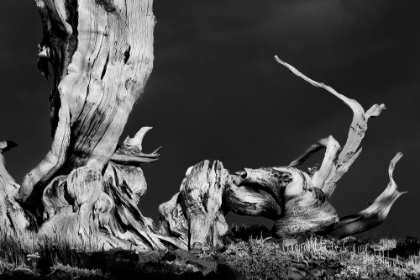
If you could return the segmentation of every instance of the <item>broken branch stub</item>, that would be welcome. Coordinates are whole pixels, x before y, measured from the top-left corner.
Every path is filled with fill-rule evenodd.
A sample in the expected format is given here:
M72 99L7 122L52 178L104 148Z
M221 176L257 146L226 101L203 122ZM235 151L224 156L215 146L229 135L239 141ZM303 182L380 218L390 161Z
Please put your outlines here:
M159 153L162 147L160 147L151 153L147 154L142 152L142 143L143 139L147 132L153 128L151 127L142 127L136 134L133 138L127 137L122 144L123 145L118 145L116 150L112 156L111 161L124 165L134 165L138 166L142 163L149 163L154 162L158 160L160 155Z
M222 209L222 197L225 189L228 173L221 162L204 160L186 171L186 176L182 182L179 194L177 194L169 201L160 205L159 208L161 227L161 232L172 235L183 243L189 249L212 248L222 244L220 237L224 235L228 229Z

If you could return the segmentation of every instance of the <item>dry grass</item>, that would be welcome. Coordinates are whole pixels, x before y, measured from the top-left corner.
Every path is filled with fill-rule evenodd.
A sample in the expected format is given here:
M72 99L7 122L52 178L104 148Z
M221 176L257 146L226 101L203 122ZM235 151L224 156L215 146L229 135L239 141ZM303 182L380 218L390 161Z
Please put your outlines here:
M313 236L294 239L274 240L269 237L266 230L254 226L252 227L233 228L232 232L243 235L235 240L248 236L248 240L242 240L238 242L229 244L224 251L203 253L201 258L213 258L234 268L246 275L248 279L346 279L420 279L420 256L419 251L405 259L388 257L397 247L403 249L406 245L404 240L388 239L383 238L374 243L362 242L352 237L341 240L331 240ZM262 230L259 237L258 230Z
M204 251L197 255L200 259L215 260L219 263L227 265L242 273L249 279L382 279L420 279L420 255L418 249L420 244L402 257L394 256L404 250L407 241L388 238L383 238L371 243L361 241L351 237L341 240L330 240L311 235L302 236L298 238L278 240L271 238L268 229L258 226L234 226L226 238L229 244L216 250ZM86 268L86 263L78 256L76 252L88 252L92 250L99 250L92 241L87 244L69 243L59 239L49 240L30 233L18 236L14 236L0 231L0 274L23 271L47 275L53 273L63 273L70 277L107 279L109 275L102 269ZM145 272L154 266L154 270L165 267L165 263L158 258L151 263L145 264L137 264L137 268Z

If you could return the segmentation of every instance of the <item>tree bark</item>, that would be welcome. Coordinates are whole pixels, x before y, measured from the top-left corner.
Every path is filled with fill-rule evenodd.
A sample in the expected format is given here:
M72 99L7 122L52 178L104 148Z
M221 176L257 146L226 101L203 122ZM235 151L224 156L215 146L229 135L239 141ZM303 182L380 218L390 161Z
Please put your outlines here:
M217 245L202 236L209 236L209 226L224 220L222 214L226 214L230 211L241 215L254 216L261 216L275 221L272 230L273 236L281 238L305 233L309 231L337 238L341 238L368 230L377 226L385 220L393 204L402 193L398 191L392 176L393 169L402 154L398 154L392 161L389 169L390 183L386 189L374 202L370 207L358 213L340 218L328 199L332 194L339 181L360 154L362 149L358 149L367 129L367 122L370 117L378 116L385 106L375 104L366 113L358 102L340 94L330 87L312 80L304 75L295 68L276 57L277 62L285 66L296 75L312 85L323 89L342 100L353 110L354 116L350 127L347 141L343 149L332 136L319 140L288 166L251 169L230 174L223 167L222 163L217 163L220 167L219 174L228 174L219 177L222 193L213 190L214 180L191 170L211 173L207 160L189 168L179 193L168 202L160 206L161 231L173 236L191 247L191 243L197 235L205 242L202 246L213 247ZM326 151L320 168L314 167L307 173L296 168L311 156L325 147ZM212 240L220 240L225 231L219 231ZM210 202L212 211L207 211Z
M12 194L23 206L34 214L40 227L39 234L67 237L73 241L92 242L105 249L118 247L144 250L164 250L167 243L175 243L174 239L163 236L155 231L151 219L144 217L138 209L137 204L147 187L140 164L158 160L158 150L148 155L142 152L142 139L150 127L143 128L132 138L127 138L121 145L117 145L131 110L143 91L153 66L153 31L155 23L151 0L130 0L126 1L108 0L36 0L43 27L43 37L39 45L38 68L47 79L49 78L48 64L52 65L54 86L50 96L51 112L50 117L53 139L52 148L43 161L26 176L18 192Z
M360 154L362 150L359 146L365 135L369 118L378 116L385 108L384 104L374 104L366 113L360 104L355 100L349 98L337 92L332 88L324 84L315 81L309 78L292 66L281 60L276 56L276 61L288 68L294 74L314 86L323 89L340 99L352 109L353 113L353 119L350 127L346 144L341 150L339 143L332 136L322 139L313 145L296 160L291 163L290 166L298 166L316 152L323 148L327 149L321 167L315 170L311 176L314 187L319 188L327 198L331 196L338 182L348 170ZM324 226L318 230L324 234L331 237L341 238L366 231L379 225L384 222L393 204L400 196L407 192L399 192L396 184L393 178L392 174L396 164L402 156L402 152L397 154L390 163L389 172L390 183L380 196L376 199L370 207L358 213L346 216L340 218L338 222L332 223L328 226Z
M0 143L0 229L6 231L16 234L21 234L28 228L35 225L33 219L25 213L24 209L15 201L14 197L19 191L20 187L7 171L4 158L3 153L18 145L12 141L4 141Z
M67 175L75 168L86 166L102 171L116 151L117 144L134 104L142 93L153 66L153 31L155 20L151 9L152 1L101 1L97 0L75 1L52 1L36 0L42 18L44 35L40 45L40 61L46 60L51 63L54 73L54 87L50 97L52 130L54 135L52 149L44 160L24 178L19 197L26 202L38 201L43 189L56 175Z
M396 164L402 156L402 154L398 153L391 162L388 170L389 178L389 183L386 189L373 202L369 207L355 214L345 216L340 218L339 222L335 223L325 230L325 232L328 237L341 238L359 233L364 232L377 226L384 222L393 204L400 196L407 192L399 192L397 189L397 185L393 178L393 172Z
M173 236L182 243L185 248L194 249L212 248L223 244L220 237L226 234L228 227L222 208L222 199L228 179L229 174L221 162L217 161L210 162L206 160L188 169L186 176L181 185L180 191L169 201L160 205L159 209L161 225L160 223L161 232L168 235Z
M360 154L359 145L366 132L368 118L380 115L385 106L375 104L366 113L358 102L340 94L330 87L312 80L276 57L277 61L311 85L325 90L340 99L352 109L354 114L347 141L342 149L332 135L317 142L288 166L248 169L232 174L218 161L203 161L188 169L179 192L159 207L161 225L158 232L154 227L152 220L142 215L137 206L148 187L140 164L158 161L160 148L149 154L143 153L142 140L151 127L144 127L132 138L128 137L118 146L119 140L131 110L143 91L153 66L153 32L155 21L152 10L152 0L35 0L40 13L43 27L43 37L39 45L38 68L48 80L50 74L48 68L50 63L53 71L53 89L50 95L51 112L50 117L53 141L51 149L43 161L24 177L21 187L16 183L5 168L3 153L16 145L10 141L0 142L0 227L8 229L17 234L29 229L37 229L39 234L53 237L57 235L71 242L89 243L99 249L124 248L140 251L165 250L169 245L185 249L197 249L222 245L222 236L229 230L224 216L230 211L242 215L261 216L274 220L273 235L279 237L294 235L309 231L340 238L370 229L383 222L396 199L401 195L392 177L392 173L401 153L394 158L389 168L390 184L370 207L356 214L340 218L329 200L338 182ZM307 173L296 168L315 153L325 148L326 152L320 168L314 167Z

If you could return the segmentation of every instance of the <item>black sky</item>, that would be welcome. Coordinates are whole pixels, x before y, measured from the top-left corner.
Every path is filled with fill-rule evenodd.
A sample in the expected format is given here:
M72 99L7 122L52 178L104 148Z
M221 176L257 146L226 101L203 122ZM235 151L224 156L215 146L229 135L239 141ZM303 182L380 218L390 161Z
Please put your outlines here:
M341 216L367 208L367 203L380 194L388 183L387 170L389 162L399 150L404 154L394 173L400 191L409 191L395 203L386 222L376 230L380 233L395 228L395 236L413 235L420 236L420 187L418 183L419 170L420 118L420 32L419 1L363 0L344 1L324 0L241 1L237 0L211 1L156 1L153 6L157 22L155 30L155 65L144 94L134 109L122 137L131 136L142 126L154 126L146 137L143 146L146 153L160 146L164 147L160 161L143 167L149 188L140 205L141 212L157 221L158 204L168 200L177 191L187 168L205 159L220 159L231 172L247 167L276 166L286 165L318 139L332 134L343 146L352 115L351 110L328 93L311 87L274 61L275 54L315 80L331 85L339 92L360 102L366 110L375 103L384 103L387 108L380 117L370 120L367 134L362 144L364 151L339 184L331 200ZM51 142L50 136L48 95L51 87L36 69L37 44L41 38L41 25L34 1L1 0L0 5L0 70L1 84L0 121L0 140L14 140L20 146L5 155L10 173L19 182L48 152ZM263 223L271 227L272 222L261 218L244 218L229 213L228 221L238 223ZM321 154L309 161L307 167L323 159Z

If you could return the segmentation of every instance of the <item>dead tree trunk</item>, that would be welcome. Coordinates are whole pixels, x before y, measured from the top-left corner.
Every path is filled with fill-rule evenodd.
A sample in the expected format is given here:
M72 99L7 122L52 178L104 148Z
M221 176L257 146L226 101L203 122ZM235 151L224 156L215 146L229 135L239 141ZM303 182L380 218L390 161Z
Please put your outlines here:
M219 229L227 226L221 213L225 214L230 211L242 215L261 216L275 221L272 230L273 235L277 237L292 236L310 231L332 237L341 238L368 230L377 226L383 222L393 204L402 193L398 191L392 175L395 165L402 155L398 153L391 162L389 170L390 183L383 193L376 199L370 207L358 213L340 218L332 205L328 201L338 182L348 170L360 153L359 145L367 129L367 122L370 117L378 116L385 106L375 104L366 113L358 102L338 93L330 87L312 80L290 65L276 58L277 62L285 66L296 75L314 86L321 88L342 100L353 110L354 115L345 146L341 149L339 144L332 136L322 139L313 145L287 167L269 167L254 169L245 168L245 171L229 174L221 163L217 163L220 168L218 177L220 181L212 179L213 177L199 175L213 173L207 161L201 162L188 170L201 170L200 173L187 171L186 177L182 183L180 192L169 201L160 205L161 230L167 234L181 240L191 248L195 248L192 242L194 236L213 237L200 239L205 242L199 246L211 247L218 244L213 240L219 240L226 231L218 231L219 236L215 236L211 228L217 225ZM325 156L319 169L315 166L306 173L296 168L316 152L325 148ZM194 220L201 220L200 226L194 226ZM219 187L217 191L211 191L214 187L215 181Z
M141 141L150 127L143 128L132 138L128 138L119 146L118 142L133 106L143 92L153 66L153 32L155 20L152 10L152 0L115 1L111 0L36 0L43 26L43 37L39 45L38 68L48 80L49 76L48 64L52 65L54 86L50 95L51 111L50 117L53 141L51 150L42 162L25 177L20 187L13 181L4 168L0 168L2 189L1 198L17 209L1 215L2 225L23 229L28 227L29 221L16 201L20 203L35 216L40 234L67 237L75 241L92 242L103 248L134 248L138 250L164 250L166 243L174 243L173 239L157 233L154 229L151 219L144 217L136 206L147 187L140 164L158 160L158 150L149 154L142 153Z
M386 217L392 205L401 194L392 178L392 172L401 154L395 157L389 169L390 185L370 207L356 214L340 218L328 200L339 181L361 152L359 145L364 136L369 118L380 114L385 106L375 105L365 113L359 103L338 93L330 87L310 79L288 64L276 58L279 62L308 83L325 90L344 101L355 112L347 142L342 150L333 136L318 141L289 166L251 169L232 174L218 161L204 161L188 169L179 193L159 207L161 224L159 232L154 229L152 221L141 214L137 205L147 186L140 164L156 161L159 156L159 149L149 154L142 153L142 140L151 127L144 127L132 138L128 137L118 146L118 142L133 106L142 93L153 66L153 31L155 20L152 11L152 0L35 0L42 19L43 37L39 46L38 69L49 79L49 63L53 71L54 86L50 95L51 111L50 117L53 141L51 149L43 161L25 177L20 187L5 169L3 153L17 144L10 141L0 142L0 227L19 233L30 228L39 228L39 235L59 236L73 242L91 243L101 249L120 248L132 248L140 251L165 250L169 244L192 249L218 246L228 229L224 216L230 211L243 215L262 216L274 220L273 234L278 237L312 231L339 238L366 230L380 224ZM307 173L295 168L323 147L327 149L320 169L314 168Z

